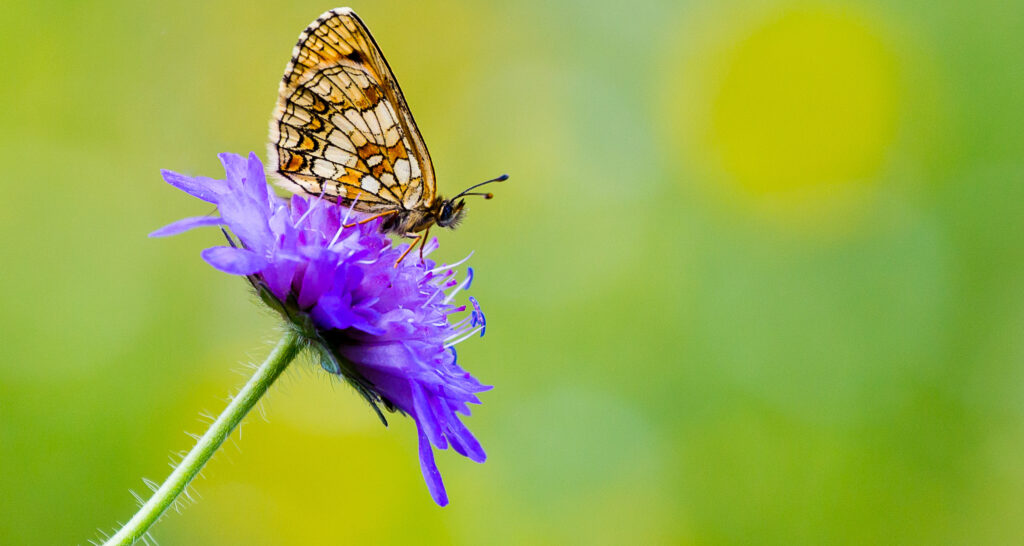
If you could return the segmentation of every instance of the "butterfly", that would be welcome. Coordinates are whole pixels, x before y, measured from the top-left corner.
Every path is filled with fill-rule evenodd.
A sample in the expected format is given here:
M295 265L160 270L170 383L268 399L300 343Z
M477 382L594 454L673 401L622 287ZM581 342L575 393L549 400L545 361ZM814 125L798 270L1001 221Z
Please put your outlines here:
M454 229L463 217L466 196L479 195L489 199L494 195L472 191L485 184L507 180L507 174L471 187L449 200L436 194L435 175L430 155L392 70L365 24L350 8L338 8L325 12L301 33L279 87L279 94L270 124L269 156L282 186L291 191L324 198L372 215L357 223L364 223L384 216L381 231L415 239L396 262L396 266L419 242L421 256L431 225Z

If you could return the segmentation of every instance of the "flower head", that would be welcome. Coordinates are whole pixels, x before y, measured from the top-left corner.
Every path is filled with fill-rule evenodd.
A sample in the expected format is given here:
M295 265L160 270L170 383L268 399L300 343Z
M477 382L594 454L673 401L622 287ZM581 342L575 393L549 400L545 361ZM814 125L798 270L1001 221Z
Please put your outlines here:
M247 159L233 154L220 154L227 180L187 176L164 170L163 179L180 190L217 205L220 216L188 217L154 232L152 236L170 236L199 226L226 225L237 240L228 237L229 246L206 248L201 255L211 266L230 274L246 276L263 299L304 336L326 370L344 377L385 420L379 406L411 416L418 426L420 467L435 502L447 505L447 496L430 447L451 448L474 461L483 462L487 455L456 413L470 415L468 403L479 403L476 393L489 389L456 364L455 345L479 332L483 336L485 319L475 298L469 298L472 308L454 305L453 298L472 282L472 268L463 280L457 279L454 267L410 257L395 265L404 248L393 248L390 240L379 232L380 220L346 227L352 211L320 199L294 196L287 202L268 189L262 162L252 153ZM425 254L438 248L434 239L425 247ZM452 318L465 311L465 318Z

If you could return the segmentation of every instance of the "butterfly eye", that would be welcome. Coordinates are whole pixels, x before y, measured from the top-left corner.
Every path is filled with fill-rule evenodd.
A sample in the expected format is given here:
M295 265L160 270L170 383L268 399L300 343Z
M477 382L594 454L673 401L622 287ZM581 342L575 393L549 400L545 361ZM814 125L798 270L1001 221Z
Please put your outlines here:
M456 211L455 209L450 201L444 201L438 213L436 220L437 224L442 227L450 227L455 219Z

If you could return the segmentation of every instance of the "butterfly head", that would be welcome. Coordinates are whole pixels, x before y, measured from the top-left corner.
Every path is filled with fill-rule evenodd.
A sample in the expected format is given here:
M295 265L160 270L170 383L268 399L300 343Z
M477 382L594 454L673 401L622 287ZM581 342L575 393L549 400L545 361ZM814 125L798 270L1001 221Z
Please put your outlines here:
M487 184L504 181L509 178L506 173L496 178L472 186L451 199L441 199L434 212L434 220L438 226L454 229L460 222L465 212L464 209L465 201L462 197L477 195L489 199L493 198L493 194L486 192L471 192L475 189Z
M465 212L464 207L465 203L464 199L442 200L435 214L435 220L437 225L441 227L454 229L460 223Z

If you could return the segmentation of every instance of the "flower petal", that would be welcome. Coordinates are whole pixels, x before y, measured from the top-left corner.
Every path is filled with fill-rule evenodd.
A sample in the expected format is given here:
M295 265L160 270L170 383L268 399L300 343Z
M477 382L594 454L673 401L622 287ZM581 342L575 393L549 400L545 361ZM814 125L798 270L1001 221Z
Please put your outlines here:
M486 454L479 442L449 407L442 403L435 407L439 413L445 414L445 421L449 428L447 435L456 451L473 461L479 463L485 462L486 458Z
M202 252L202 258L215 268L226 273L238 275L248 275L256 273L268 265L267 260L253 252L245 249L219 246L206 249Z
M320 257L309 260L303 273L298 298L298 304L300 308L307 309L315 305L324 293L330 288L334 273L333 268L337 265L321 256Z
M202 200L213 203L217 203L219 199L227 190L224 181L203 177L190 177L168 170L162 170L161 173L165 181L176 188Z
M351 305L350 294L331 294L320 298L312 314L314 319L325 327L342 330L350 327L354 322L358 320L358 316L353 313L351 309Z
M268 197L268 187L264 168L258 157L254 152L250 152L248 159L245 180L245 185L248 195L255 200L262 208L269 204Z
M198 227L214 225L221 225L225 223L222 218L215 216L203 216L201 217L190 217L179 220L161 228L149 234L149 237L164 237L176 235L192 229Z
M296 258L284 255L281 251L261 272L261 277L273 294L283 300L287 299L288 293L291 288L292 284L297 272L302 264Z
M261 253L269 253L275 242L275 237L269 226L269 211L267 205L255 206L252 199L238 192L233 192L222 197L218 203L218 208L221 215L245 246ZM233 183L240 183L239 179L234 179L229 174L229 180Z
M217 155L226 171L228 185L233 192L244 193L244 187L242 183L246 176L247 160L241 156L231 153L222 153Z
M442 434L440 424L436 418L422 387L414 380L410 380L409 384L411 391L416 421L419 427L425 434L432 444L441 449L447 449L447 442Z
M425 481L432 497L439 506L446 506L448 503L448 497L441 476L434 459L430 442L424 433L422 429L418 427L418 436L419 456L421 468Z

